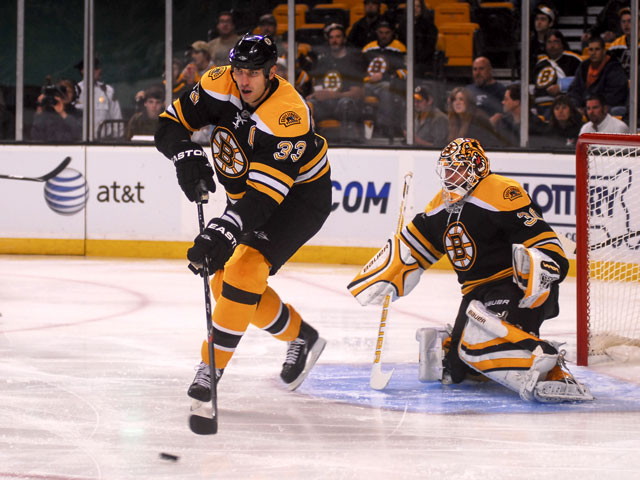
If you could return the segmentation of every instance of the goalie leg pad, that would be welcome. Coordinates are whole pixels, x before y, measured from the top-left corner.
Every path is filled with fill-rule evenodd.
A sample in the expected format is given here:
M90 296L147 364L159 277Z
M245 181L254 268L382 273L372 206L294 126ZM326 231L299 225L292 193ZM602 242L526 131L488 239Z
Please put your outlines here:
M348 286L349 291L358 300L361 305L382 304L386 295L391 295L392 301L409 293L417 284L423 271L416 259L412 256L409 247L395 234L392 238L388 239L385 245L362 269Z
M449 333L445 329L429 328L421 328L416 331L416 339L419 343L419 382L443 381L443 363L444 355L443 342L449 337Z
M466 310L468 318L458 348L459 358L473 369L511 390L519 393L522 398L529 400L533 399L533 389L539 379L544 377L557 363L558 351L550 344L504 321L478 301L474 299Z

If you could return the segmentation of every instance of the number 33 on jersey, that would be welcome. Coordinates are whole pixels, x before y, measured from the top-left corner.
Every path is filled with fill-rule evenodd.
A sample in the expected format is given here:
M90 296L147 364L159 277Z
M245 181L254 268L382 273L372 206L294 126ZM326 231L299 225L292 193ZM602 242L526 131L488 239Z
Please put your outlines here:
M214 126L211 136L211 146L218 180L224 187L231 201L237 200L250 190L259 192L279 204L295 184L314 182L329 172L329 164L326 156L327 146L325 139L314 132L309 108L291 84L276 76L269 94L269 99L253 109L241 101L240 93L233 79L230 66L214 67L208 71L190 93L175 101L161 116L176 121L192 132L210 124Z

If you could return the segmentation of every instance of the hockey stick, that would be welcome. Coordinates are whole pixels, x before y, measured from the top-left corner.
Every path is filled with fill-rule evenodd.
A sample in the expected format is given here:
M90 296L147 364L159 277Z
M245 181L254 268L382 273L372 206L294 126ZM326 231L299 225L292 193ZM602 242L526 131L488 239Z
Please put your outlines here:
M374 361L371 371L370 378L370 387L376 390L381 390L386 387L393 373L394 369L386 373L382 371L382 365L381 361L385 330L388 316L389 305L391 300L391 295L386 295L384 299L378 333ZM409 172L405 175L400 206L399 216L396 231L396 235L401 232L404 222L405 205L413 173Z
M16 175L8 175L0 174L0 179L22 180L27 181L41 182L45 182L53 178L63 171L71 161L71 157L67 156L57 167L48 173L42 176L38 177L28 177Z
M209 279L209 273L206 257L202 269L204 289L208 349L209 359L211 398L211 407L207 404L200 404L195 410L192 406L189 422L191 431L197 434L204 435L216 434L218 429L217 389L215 371L215 360L213 334L212 313ZM200 190L197 205L199 228L201 234L205 228L204 214L202 204L208 202L208 193L206 188L201 181L199 188Z

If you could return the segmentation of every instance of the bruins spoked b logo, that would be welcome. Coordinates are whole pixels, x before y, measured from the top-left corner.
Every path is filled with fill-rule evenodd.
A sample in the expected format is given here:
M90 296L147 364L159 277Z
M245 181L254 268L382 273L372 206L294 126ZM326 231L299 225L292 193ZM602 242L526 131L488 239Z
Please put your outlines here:
M212 148L214 163L217 171L223 175L230 178L237 178L243 175L249 166L245 155L231 131L223 127L217 127L214 131L212 137Z
M459 222L455 222L449 226L444 235L444 245L448 256L452 264L456 270L468 270L474 264L477 250L474 242L469 235L463 224Z

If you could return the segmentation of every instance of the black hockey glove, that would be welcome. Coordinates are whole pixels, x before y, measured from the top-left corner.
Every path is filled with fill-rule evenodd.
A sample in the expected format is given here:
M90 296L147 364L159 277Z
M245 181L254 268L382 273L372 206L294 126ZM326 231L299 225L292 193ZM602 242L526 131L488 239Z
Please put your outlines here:
M171 158L175 166L179 185L189 200L195 202L200 199L199 186L200 182L203 181L208 191L215 192L216 186L213 178L214 174L213 169L208 160L206 153L200 145L194 142L181 142L179 151Z
M194 269L190 267L194 273L200 273L206 256L209 274L213 274L216 271L223 268L225 264L232 254L237 244L237 238L240 233L239 229L235 225L228 221L218 218L213 218L203 232L196 237L194 241L194 245L188 249L187 257Z

